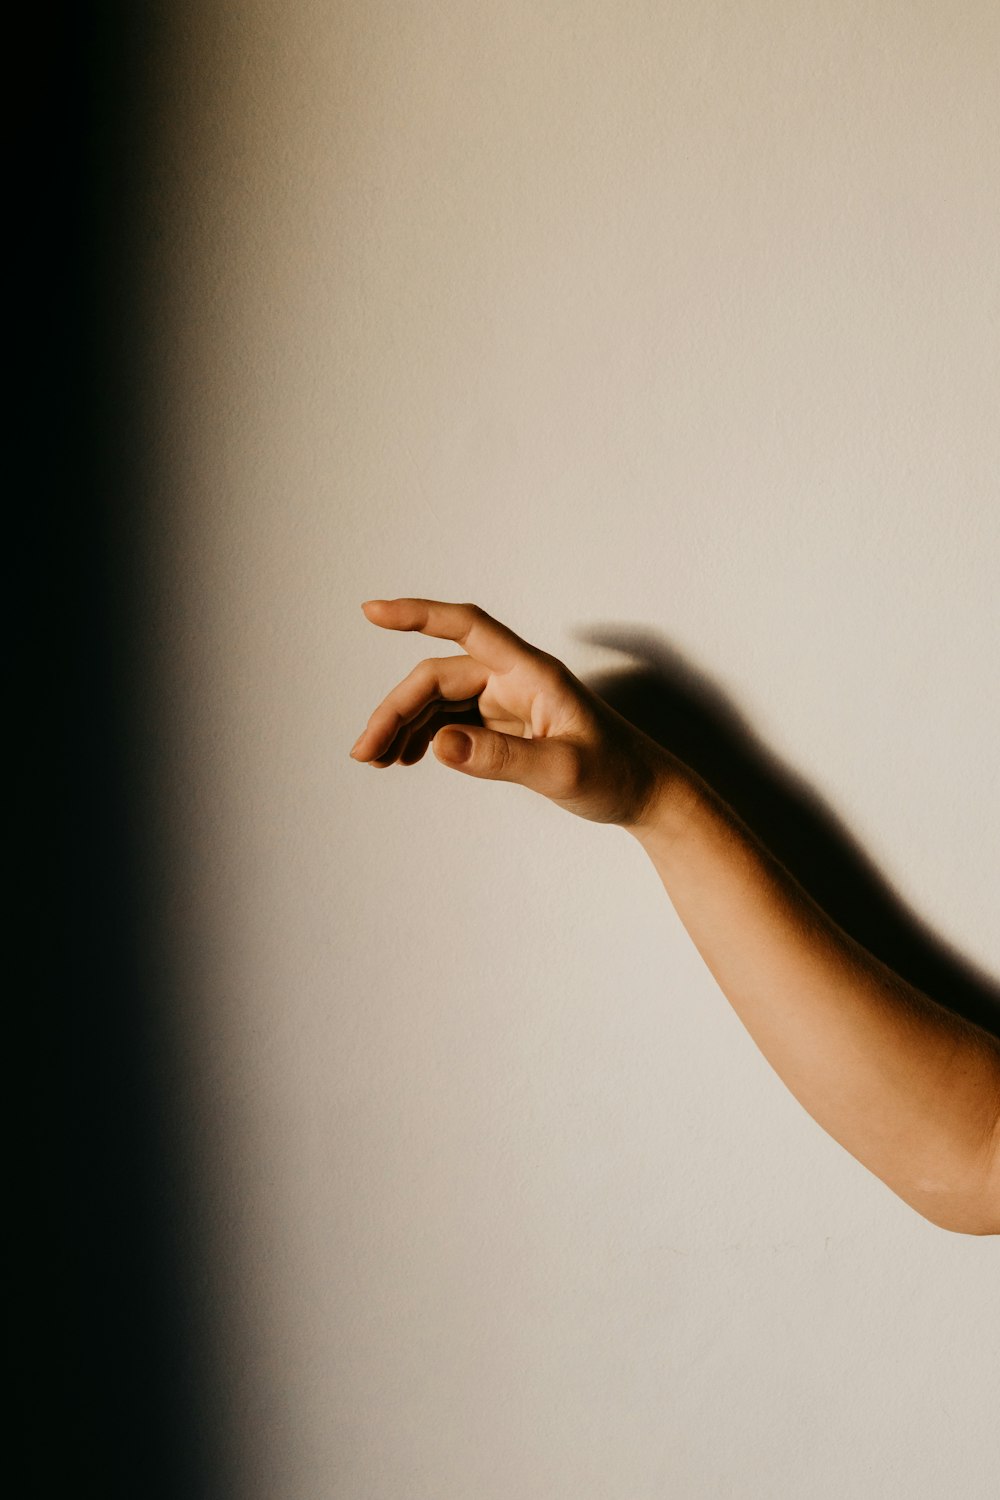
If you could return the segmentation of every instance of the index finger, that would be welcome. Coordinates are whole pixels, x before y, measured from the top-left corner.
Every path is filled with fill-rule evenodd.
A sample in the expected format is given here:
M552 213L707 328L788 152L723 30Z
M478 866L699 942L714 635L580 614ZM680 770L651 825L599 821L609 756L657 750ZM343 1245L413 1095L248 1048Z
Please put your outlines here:
M416 631L433 637L454 640L480 662L491 669L505 671L529 659L536 660L541 653L475 604L446 602L419 598L400 598L392 600L377 599L366 601L362 606L367 618L383 628L405 631Z

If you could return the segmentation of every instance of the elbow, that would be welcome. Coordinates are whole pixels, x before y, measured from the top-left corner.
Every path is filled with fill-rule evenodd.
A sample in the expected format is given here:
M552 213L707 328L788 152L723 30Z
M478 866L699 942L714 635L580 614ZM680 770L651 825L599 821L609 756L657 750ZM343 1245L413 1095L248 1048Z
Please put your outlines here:
M973 1207L962 1213L935 1214L922 1208L918 1209L922 1216L935 1226L955 1234L977 1236L1000 1235L1000 1219L994 1207L991 1211L989 1204L984 1206L979 1212Z
M918 1191L906 1200L929 1222L952 1233L979 1236L1000 1234L1000 1134L995 1131L989 1149L964 1176L964 1182L949 1189L942 1184L927 1182L918 1183Z

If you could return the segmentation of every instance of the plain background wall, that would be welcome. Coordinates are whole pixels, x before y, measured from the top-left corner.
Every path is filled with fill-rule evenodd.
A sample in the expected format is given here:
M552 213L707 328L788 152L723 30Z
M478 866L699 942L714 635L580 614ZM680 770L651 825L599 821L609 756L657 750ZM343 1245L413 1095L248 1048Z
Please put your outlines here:
M719 686L766 744L819 791L908 904L974 964L1000 971L998 344L1000 13L990 0L866 4L423 0L194 0L164 7L147 75L152 142L134 250L149 487L133 533L141 554L142 652L164 939L163 1048L173 1070L175 1127L200 1191L187 1234L215 1395L206 1415L242 1500L791 1496L984 1500L996 1490L1000 1285L996 1242L941 1232L918 1217L820 1131L776 1079L703 969L638 845L510 787L467 781L435 762L377 772L349 761L348 749L383 695L438 643L376 631L358 611L363 598L407 594L476 601L584 675L624 663L586 632L647 631Z

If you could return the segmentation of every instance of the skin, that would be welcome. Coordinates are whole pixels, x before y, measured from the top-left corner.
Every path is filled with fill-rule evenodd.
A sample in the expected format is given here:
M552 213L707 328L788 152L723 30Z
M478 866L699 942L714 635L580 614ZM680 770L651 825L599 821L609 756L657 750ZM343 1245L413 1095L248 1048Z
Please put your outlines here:
M755 1043L799 1102L832 1137L926 1219L943 1228L969 1234L1000 1234L1000 1042L919 992L852 940L821 910L733 812L695 773L592 693L561 661L529 644L474 604L404 598L368 601L361 607L372 624L456 642L464 653L423 660L375 709L350 755L374 767L417 764L431 744L438 761L464 775L523 784L581 818L623 827L645 850L689 935Z

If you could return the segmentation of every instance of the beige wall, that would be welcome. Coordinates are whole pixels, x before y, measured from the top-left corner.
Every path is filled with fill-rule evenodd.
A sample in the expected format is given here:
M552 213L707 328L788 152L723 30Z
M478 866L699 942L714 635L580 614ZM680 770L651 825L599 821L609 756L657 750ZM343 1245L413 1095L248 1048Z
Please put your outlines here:
M219 1382L217 1424L244 1500L546 1500L809 1496L811 1500L982 1500L996 1492L998 1243L948 1234L923 1222L821 1132L777 1082L702 968L637 845L509 787L467 782L436 762L372 773L347 753L378 699L432 647L367 626L359 601L398 593L475 600L584 674L620 660L582 637L593 628L643 628L678 649L726 693L772 750L818 789L917 912L975 963L1000 971L998 717L1000 13L992 0L861 4L471 0L190 0L167 8L150 94L156 131L139 252L154 485L146 527L150 702L157 726L172 993L169 1024L184 1080L184 1127L205 1197L194 1226Z

